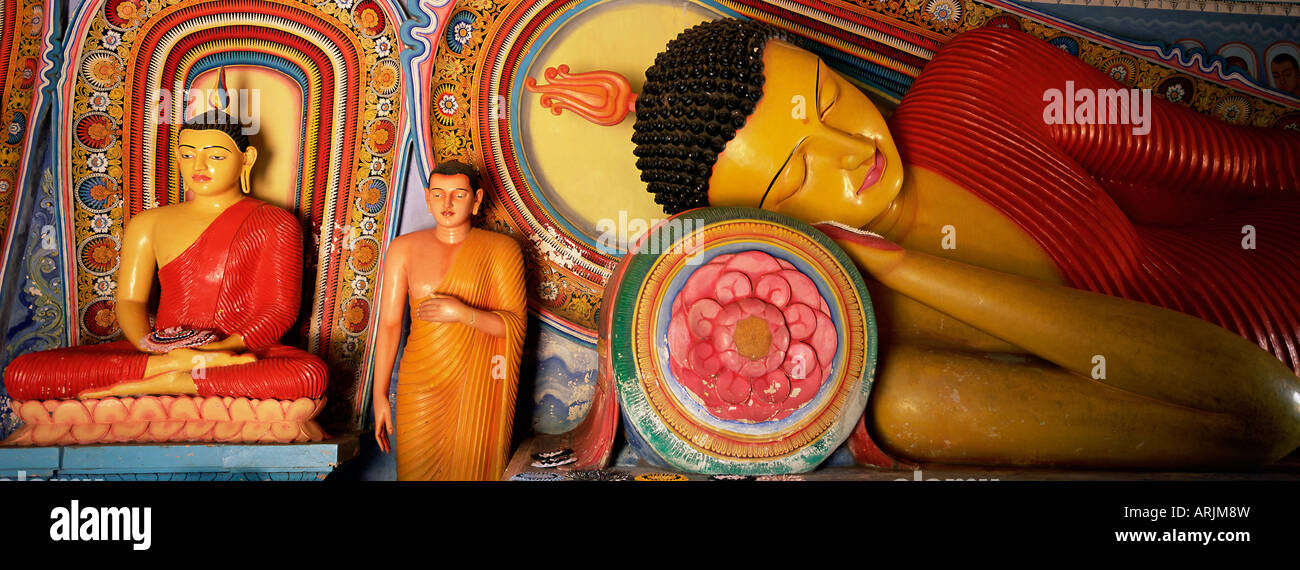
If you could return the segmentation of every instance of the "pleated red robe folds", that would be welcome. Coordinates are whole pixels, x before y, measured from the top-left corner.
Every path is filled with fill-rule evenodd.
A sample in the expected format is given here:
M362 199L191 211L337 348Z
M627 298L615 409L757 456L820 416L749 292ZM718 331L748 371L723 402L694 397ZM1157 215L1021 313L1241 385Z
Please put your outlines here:
M295 218L284 209L246 197L221 213L189 248L157 271L162 291L154 329L174 327L215 330L221 338L238 332L258 361L248 364L208 368L193 376L200 395L282 399L317 398L324 394L328 372L324 363L313 354L278 342L296 320L301 296L302 232ZM104 344L69 347L26 354L14 359L5 370L5 388L14 400L75 398L82 391L143 377L148 356L123 340Z
M1048 124L1044 117L1048 90L1112 90L1129 88L1044 41L1014 30L984 28L962 33L943 47L911 88L889 122L904 162L936 172L987 202L1033 237L1053 260L1070 286L1165 307L1201 318L1253 340L1295 370L1300 370L1300 228L1300 133L1276 129L1232 126L1152 95L1148 134L1135 136L1133 124Z

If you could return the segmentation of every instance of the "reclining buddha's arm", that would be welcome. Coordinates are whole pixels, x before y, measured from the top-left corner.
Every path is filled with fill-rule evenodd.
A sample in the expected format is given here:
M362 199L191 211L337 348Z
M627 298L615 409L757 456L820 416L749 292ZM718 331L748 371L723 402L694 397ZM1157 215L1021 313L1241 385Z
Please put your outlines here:
M148 303L157 267L153 246L153 212L146 210L130 220L125 227L120 254L121 258L117 280L118 284L115 305L115 312L118 323L125 337L135 348L140 348L140 342L152 332L149 322Z
M1024 349L1067 370L1118 389L1183 408L1234 417L1268 448L1266 455L1276 459L1300 446L1300 379L1277 359L1243 338L1199 319L1150 305L1010 275L902 249L882 239L824 225L819 228L838 242L861 269L889 288ZM1105 373L1099 377L1094 372L1103 361Z

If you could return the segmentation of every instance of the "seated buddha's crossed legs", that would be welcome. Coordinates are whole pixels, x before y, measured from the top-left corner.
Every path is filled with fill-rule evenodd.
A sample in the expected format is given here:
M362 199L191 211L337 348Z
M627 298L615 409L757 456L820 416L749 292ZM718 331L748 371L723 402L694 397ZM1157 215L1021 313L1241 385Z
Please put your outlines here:
M84 399L93 399L114 396L130 396L150 394L198 394L193 374L208 368L252 363L257 361L257 357L251 353L238 354L227 351L205 351L183 348L173 350L165 354L149 355L143 379L120 382L106 388L84 390L77 396Z
M253 398L294 399L301 397L318 398L324 393L329 371L318 358L300 349L278 345L237 354L179 349L164 355L152 355L141 352L124 340L102 344L68 347L28 353L15 358L4 371L4 388L14 400L44 400L111 395L159 394L237 395Z

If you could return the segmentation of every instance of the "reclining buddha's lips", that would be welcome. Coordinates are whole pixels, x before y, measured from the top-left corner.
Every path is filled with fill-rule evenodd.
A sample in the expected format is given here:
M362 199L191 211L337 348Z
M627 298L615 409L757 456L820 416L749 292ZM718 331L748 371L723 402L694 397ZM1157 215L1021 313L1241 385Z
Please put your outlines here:
M858 196L879 181L885 169L886 163L884 155L878 149L874 156L873 162L871 167L868 171L864 180L857 190Z
M192 180L196 182L206 182L211 180L211 178L205 175L192 175Z

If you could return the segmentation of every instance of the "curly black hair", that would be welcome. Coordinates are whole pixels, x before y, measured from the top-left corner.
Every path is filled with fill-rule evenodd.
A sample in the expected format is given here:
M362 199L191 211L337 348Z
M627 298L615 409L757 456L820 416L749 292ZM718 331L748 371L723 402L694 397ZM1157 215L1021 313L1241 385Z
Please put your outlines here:
M632 140L636 145L637 166L656 202L669 214L707 205L708 181L718 155L746 122L763 93L763 50L770 39L787 39L780 30L761 22L725 19L702 23L683 32L671 41L646 72L646 82L636 102L636 118Z
M204 113L196 115L183 123L179 130L217 130L229 135L236 144L240 152L245 152L250 145L248 137L243 131L243 127L235 117L219 110L210 110Z

